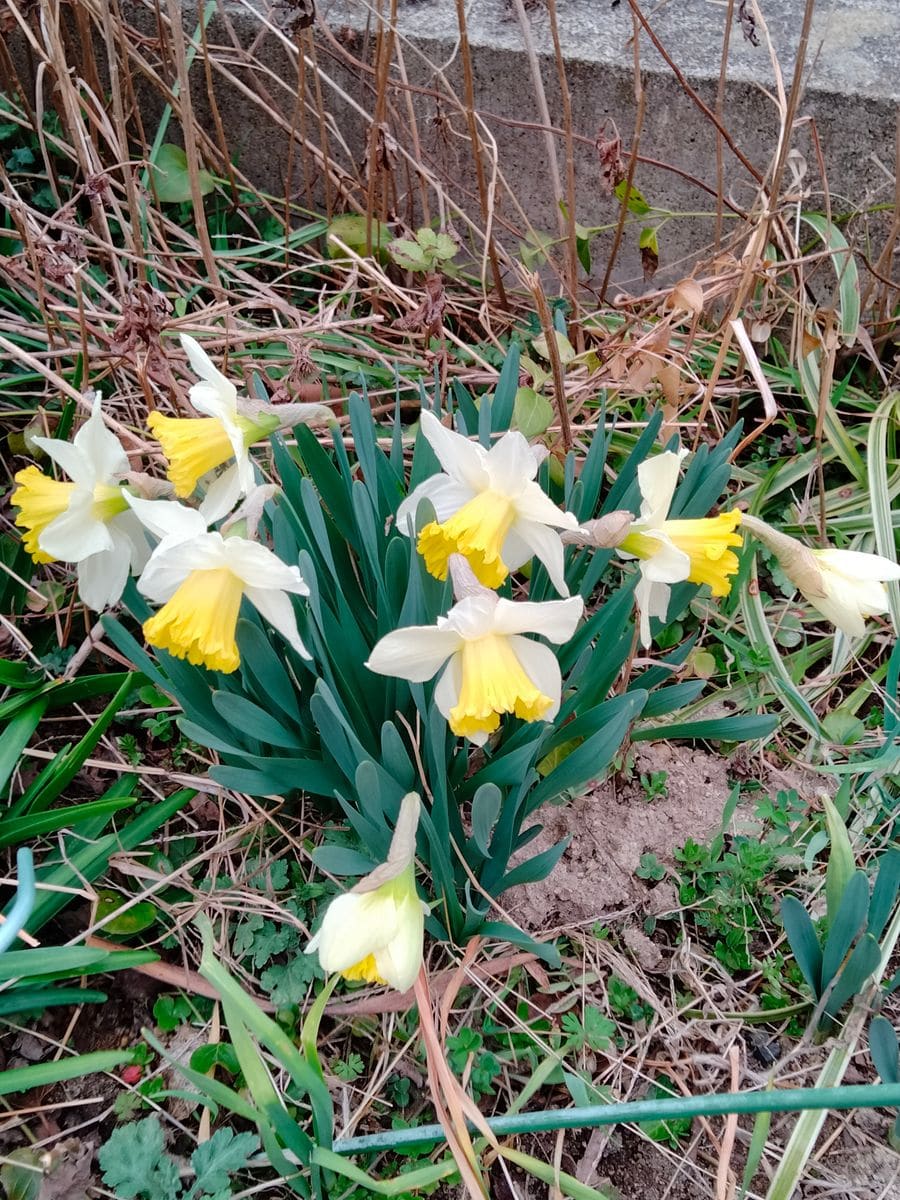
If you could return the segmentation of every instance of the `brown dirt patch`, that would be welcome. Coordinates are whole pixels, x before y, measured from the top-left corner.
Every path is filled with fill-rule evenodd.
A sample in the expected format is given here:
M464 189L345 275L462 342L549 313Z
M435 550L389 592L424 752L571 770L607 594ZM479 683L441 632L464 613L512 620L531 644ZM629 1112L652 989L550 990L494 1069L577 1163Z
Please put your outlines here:
M512 890L501 898L504 907L526 928L532 930L589 922L627 907L662 911L675 899L671 887L651 888L633 875L644 853L654 853L662 863L673 864L673 852L689 838L703 842L719 829L730 789L726 759L671 743L663 742L636 746L634 777L624 782L612 777L565 805L546 805L537 816L544 829L528 846L523 857L544 851L569 834L573 840L548 879ZM640 783L640 774L667 771L667 795L648 800ZM660 892L669 899L661 905L654 903L653 891Z

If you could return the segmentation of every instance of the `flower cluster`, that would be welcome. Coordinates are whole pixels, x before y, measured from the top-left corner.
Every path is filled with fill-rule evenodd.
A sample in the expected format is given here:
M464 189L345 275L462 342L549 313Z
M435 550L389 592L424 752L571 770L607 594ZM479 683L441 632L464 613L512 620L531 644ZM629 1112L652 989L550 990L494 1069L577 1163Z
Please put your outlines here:
M162 607L143 624L147 643L180 658L226 673L238 669L240 657L235 635L241 601L245 597L296 651L305 656L290 596L309 594L298 567L285 564L269 549L240 533L242 509L217 533L208 527L228 514L241 498L251 511L257 482L249 448L285 424L328 421L331 412L322 405L290 405L274 410L240 397L236 386L221 373L194 339L182 334L181 343L199 380L190 389L191 404L203 417L168 417L152 411L147 425L161 444L174 494L185 499L199 489L204 494L197 510L167 499L146 499L141 490L160 491L148 477L133 473L124 446L104 423L99 396L94 399L91 415L70 443L36 436L32 442L69 476L69 482L59 482L33 465L16 474L12 503L19 511L15 523L24 529L24 545L36 562L62 561L77 564L79 596L88 607L100 611L118 602L130 574L138 575L138 591ZM149 537L159 539L152 552Z
M699 519L671 518L682 456L666 450L638 464L639 512L621 511L585 524L556 504L536 480L543 453L518 432L505 432L487 449L446 427L433 412L422 410L419 430L442 468L403 499L393 517L400 534L411 540L425 572L452 583L454 602L433 624L395 627L368 646L367 670L421 684L435 679L431 700L454 736L478 747L499 742L509 721L552 723L562 708L563 679L556 649L574 638L585 609L582 595L570 596L566 580L566 546L613 549L627 572L636 563L639 638L645 647L652 645L652 621L667 618L672 584L707 585L714 597L727 596L739 567L743 531L770 545L798 589L820 613L850 635L862 635L868 617L887 611L886 580L900 578L900 568L883 558L835 550L811 550L734 509ZM283 427L329 421L331 412L322 405L269 406L242 395L193 339L183 335L181 342L198 380L189 390L195 417L150 414L147 425L166 458L167 485L133 470L126 449L105 422L99 398L72 442L36 437L33 442L69 479L60 481L33 465L18 473L12 498L25 546L36 562L76 563L80 598L98 612L118 602L130 575L154 609L142 626L149 645L212 671L229 674L241 666L236 627L244 600L303 658L311 660L299 633L297 600L311 593L298 562L286 562L255 536L264 507L276 489L261 484L251 448ZM412 792L400 804L388 860L331 905L311 945L328 971L405 990L412 984L422 958L424 908L416 889L414 859L421 800ZM537 601L518 599L509 577L540 563L559 598Z

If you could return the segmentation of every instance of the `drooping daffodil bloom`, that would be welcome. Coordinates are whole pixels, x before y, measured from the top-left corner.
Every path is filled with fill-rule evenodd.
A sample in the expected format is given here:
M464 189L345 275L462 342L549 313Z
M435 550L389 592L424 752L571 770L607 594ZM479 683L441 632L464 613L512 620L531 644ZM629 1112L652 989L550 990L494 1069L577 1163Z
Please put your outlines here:
M237 387L219 371L197 341L192 336L181 334L180 341L199 380L188 389L191 403L203 416L196 418L170 417L155 411L148 416L148 427L161 446L168 463L168 475L178 496L184 498L192 494L200 481L221 466L231 464L211 481L201 504L201 511L211 524L231 510L240 496L249 494L255 483L250 447L269 436L284 424L330 420L332 415L323 404L284 405L276 409L238 396Z
M635 592L640 618L640 635L644 648L651 645L650 619L666 619L671 584L684 581L709 585L714 596L726 596L731 588L730 578L739 569L739 561L732 548L742 546L742 537L735 531L743 515L736 509L709 518L668 520L668 514L678 479L681 455L667 451L641 463L638 468L638 480L641 496L640 514L616 548L622 558L639 560L641 576Z
M58 481L32 465L15 474L16 487L11 497L12 505L19 509L15 524L25 530L23 543L35 562L48 563L57 560L77 564L79 597L88 607L100 611L119 600L129 574L143 569L151 550L139 521L129 509L126 494L119 480L130 471L128 458L119 440L104 424L99 394L93 400L91 415L70 441L34 436L32 443L46 453L48 457L68 475L70 481Z
M449 557L456 553L465 556L480 583L496 589L510 573L535 556L543 563L558 593L569 596L564 577L564 550L555 529L574 529L579 525L575 516L558 508L535 481L540 457L520 432L507 432L488 450L444 427L430 411L421 411L420 430L435 452L443 471L422 482L399 507L397 514L398 527L406 534L420 502L427 498L434 507L436 518L419 532L417 545L430 573L440 579L447 578Z
M900 580L900 565L881 555L831 548L816 549L808 547L798 540L773 529L757 518L745 515L744 524L746 529L774 551L784 572L814 609L849 637L862 637L865 633L865 623L868 618L886 613L890 608L885 582Z
M366 666L377 673L423 683L444 668L434 692L434 701L455 735L466 738L480 747L499 726L502 714L512 714L526 721L553 720L561 704L561 672L555 653L548 647L523 635L529 633L540 634L553 643L563 643L572 637L584 607L580 597L544 602L512 602L482 588L458 601L436 625L401 628L385 635L375 646Z
M351 890L333 899L326 910L321 926L306 948L306 953L318 953L321 966L327 973L338 972L347 980L386 984L403 993L412 987L423 961L424 917L427 907L417 894L414 863L416 835L420 810L420 798L415 792L404 796L386 861L357 883Z
M226 536L209 530L201 513L175 502L151 501L129 497L129 503L146 528L161 538L138 581L139 592L162 607L142 625L146 642L190 663L229 674L241 665L235 631L242 599L246 598L301 656L309 657L300 637L290 595L308 596L309 590L297 567L286 564L265 546L241 536Z

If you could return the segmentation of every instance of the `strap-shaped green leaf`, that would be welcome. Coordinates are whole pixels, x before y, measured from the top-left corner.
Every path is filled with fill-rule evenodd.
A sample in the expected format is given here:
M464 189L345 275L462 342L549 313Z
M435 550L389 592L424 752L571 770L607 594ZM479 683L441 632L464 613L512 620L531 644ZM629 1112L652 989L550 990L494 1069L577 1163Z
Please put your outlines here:
M781 906L781 917L791 949L803 975L816 998L820 997L822 990L822 954L820 944L810 917L801 903L794 897L788 896L783 899Z

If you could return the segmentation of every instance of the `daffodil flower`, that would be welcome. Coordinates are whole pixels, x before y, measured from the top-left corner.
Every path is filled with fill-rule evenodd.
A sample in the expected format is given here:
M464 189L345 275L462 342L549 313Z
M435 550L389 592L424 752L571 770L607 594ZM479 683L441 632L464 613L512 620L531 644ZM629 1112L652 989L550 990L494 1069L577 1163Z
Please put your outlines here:
M416 834L420 810L420 800L418 794L410 793L403 798L387 860L345 893L332 900L326 911L320 928L306 948L306 953L318 953L321 966L327 973L338 972L347 980L386 984L403 993L412 987L423 960L424 916L428 908L417 895L414 864Z
M791 537L773 529L757 518L746 516L744 522L746 529L774 551L785 573L815 610L849 637L862 637L865 633L865 622L869 618L889 611L888 593L884 582L900 580L900 566L888 558L875 554L830 548L814 549Z
M290 595L308 596L309 590L298 568L285 563L266 547L240 536L225 536L208 530L203 515L176 502L151 501L128 497L129 504L147 528L161 538L138 581L139 592L162 607L142 625L146 642L190 663L229 674L241 664L235 635L241 601L245 597L300 655L310 657L301 640Z
M148 428L160 443L168 463L168 474L177 496L184 498L192 494L200 481L221 466L232 464L211 481L200 507L210 524L231 511L240 496L249 494L255 484L250 446L269 436L284 424L330 420L332 415L324 405L288 405L275 409L239 398L236 386L219 371L197 341L184 333L180 340L199 382L189 389L191 404L204 416L197 418L175 418L153 411L148 418Z
M478 580L488 587L497 588L510 573L535 556L543 563L558 593L569 596L564 577L564 550L555 528L576 529L576 516L558 508L535 482L540 458L521 433L507 432L488 450L445 428L433 414L423 409L419 424L444 471L422 482L398 508L397 525L405 534L421 500L428 498L438 518L420 530L417 545L430 573L440 579L447 578L449 557L456 552L466 557Z
M122 444L103 422L99 395L93 401L91 416L79 429L72 442L38 436L31 440L69 476L70 482L56 481L34 465L17 472L11 502L19 511L15 523L25 530L23 543L35 562L46 563L58 560L77 564L79 596L88 607L100 611L119 600L130 571L139 572L146 563L150 549L140 524L128 507L126 492L117 481L131 469Z
M734 532L741 520L741 513L735 509L712 518L668 520L668 514L678 479L680 456L672 452L665 452L641 463L638 468L638 481L642 499L640 514L615 549L625 559L639 559L641 576L635 594L640 616L640 637L645 648L651 645L650 620L655 617L664 620L667 614L671 584L684 581L709 585L714 596L725 596L730 590L730 578L739 569L739 560L731 548L742 545L741 536Z
M401 628L386 635L376 644L366 665L376 673L423 683L445 667L434 691L434 701L455 734L481 746L499 726L501 715L509 713L527 721L551 721L559 711L561 700L561 671L552 649L522 635L537 633L558 644L567 641L573 634L584 608L581 597L545 602L511 602L481 588L477 594L462 597L436 625Z

